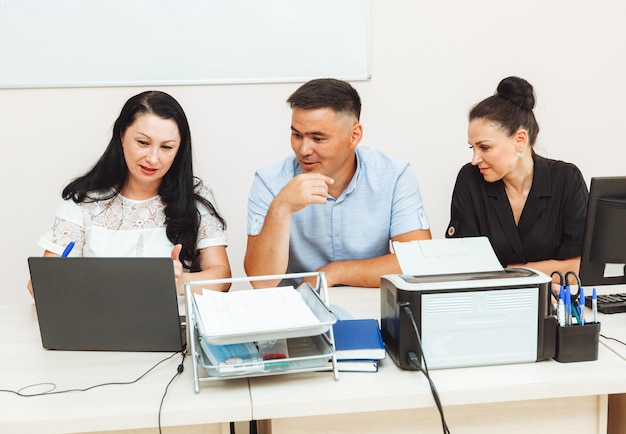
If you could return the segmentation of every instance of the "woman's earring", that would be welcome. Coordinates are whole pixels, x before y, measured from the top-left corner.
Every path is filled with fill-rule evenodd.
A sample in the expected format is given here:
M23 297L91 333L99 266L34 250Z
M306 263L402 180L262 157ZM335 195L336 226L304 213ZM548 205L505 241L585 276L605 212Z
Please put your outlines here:
M518 155L519 158L523 157L524 155L523 151L519 151L517 155Z

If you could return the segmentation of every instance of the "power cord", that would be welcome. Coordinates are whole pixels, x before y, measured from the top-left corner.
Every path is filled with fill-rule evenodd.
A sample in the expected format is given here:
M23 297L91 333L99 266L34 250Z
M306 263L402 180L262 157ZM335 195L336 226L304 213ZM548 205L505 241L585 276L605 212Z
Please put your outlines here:
M625 346L626 346L626 343L616 338L607 336L600 333L599 336L603 338L608 340L612 340L617 342Z
M169 387L177 376L179 376L184 371L184 362L186 355L186 348L181 351L176 352L164 358L151 367L134 380L123 382L110 382L98 384L82 388L77 388L60 390L56 390L56 384L51 382L45 382L28 385L17 390L4 389L0 389L0 393L9 393L25 398L51 395L55 395L73 392L85 392L100 387L116 385L130 385L138 382L163 363L171 359L178 354L182 355L181 363L177 367L177 371L166 386L160 404L158 414L158 423L159 433L161 433L161 412L164 400ZM46 391L34 393L26 393L27 390L40 386L46 386L50 388Z
M430 376L423 350L420 334L413 314L407 302L400 305L405 313L409 316L416 336L418 345L421 355L421 360L414 352L410 352L407 354L409 363L418 370L422 371L429 383L432 395L440 415L443 431L444 434L450 434L450 431L447 425L444 414L443 407L441 403L437 389Z
M178 376L181 375L184 370L184 363L187 352L184 349L181 353L182 357L181 363L177 367L177 371L170 380L166 386L160 403L158 414L158 429L160 434L162 432L161 423L161 416L163 404L168 391L169 387Z

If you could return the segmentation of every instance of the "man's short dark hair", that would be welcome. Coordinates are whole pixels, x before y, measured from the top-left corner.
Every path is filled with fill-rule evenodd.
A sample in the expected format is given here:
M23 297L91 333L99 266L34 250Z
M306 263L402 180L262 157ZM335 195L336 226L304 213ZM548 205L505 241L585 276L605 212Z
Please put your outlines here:
M288 98L287 102L291 108L311 109L324 108L330 108L336 112L354 115L359 121L361 108L361 101L358 93L348 82L330 78L314 79L304 84L299 88Z

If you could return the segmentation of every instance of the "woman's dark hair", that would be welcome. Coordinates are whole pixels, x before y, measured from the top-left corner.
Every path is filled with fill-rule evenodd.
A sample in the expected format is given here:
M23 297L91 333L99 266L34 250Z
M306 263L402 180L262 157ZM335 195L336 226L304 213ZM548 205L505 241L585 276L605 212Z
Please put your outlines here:
M500 82L494 95L487 98L478 103L470 110L469 117L469 121L476 119L486 119L500 124L509 136L515 133L518 129L523 128L528 132L529 142L532 150L539 132L539 126L535 118L533 111L535 104L534 90L531 84L522 78L512 76L505 78Z
M322 79L314 79L304 84L299 88L288 98L287 102L291 108L313 109L324 108L329 108L338 113L345 113L355 116L359 121L361 109L361 101L358 93L348 82L330 78L324 78Z
M63 189L62 196L64 200L72 199L76 203L88 201L110 200L118 195L128 181L128 171L123 152L121 138L128 127L133 124L138 117L145 114L152 114L160 118L175 121L178 127L181 141L179 149L170 169L164 176L158 191L165 208L167 238L174 244L182 244L180 259L184 267L192 271L200 271L199 254L196 246L200 222L200 213L197 206L201 204L226 227L225 221L217 212L213 204L198 193L202 182L193 175L191 141L190 131L187 118L180 104L172 97L166 93L158 91L146 91L130 98L123 107L119 116L114 123L112 137L102 156L89 171L73 180ZM103 197L101 193L109 191L112 193Z

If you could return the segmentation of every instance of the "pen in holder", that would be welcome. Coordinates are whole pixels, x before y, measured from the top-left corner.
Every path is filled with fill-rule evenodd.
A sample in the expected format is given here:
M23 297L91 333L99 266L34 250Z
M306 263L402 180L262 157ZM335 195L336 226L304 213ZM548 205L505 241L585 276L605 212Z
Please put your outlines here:
M600 328L600 322L594 323L587 323L583 325L557 326L556 349L554 360L565 363L567 362L590 361L598 360L598 351Z

